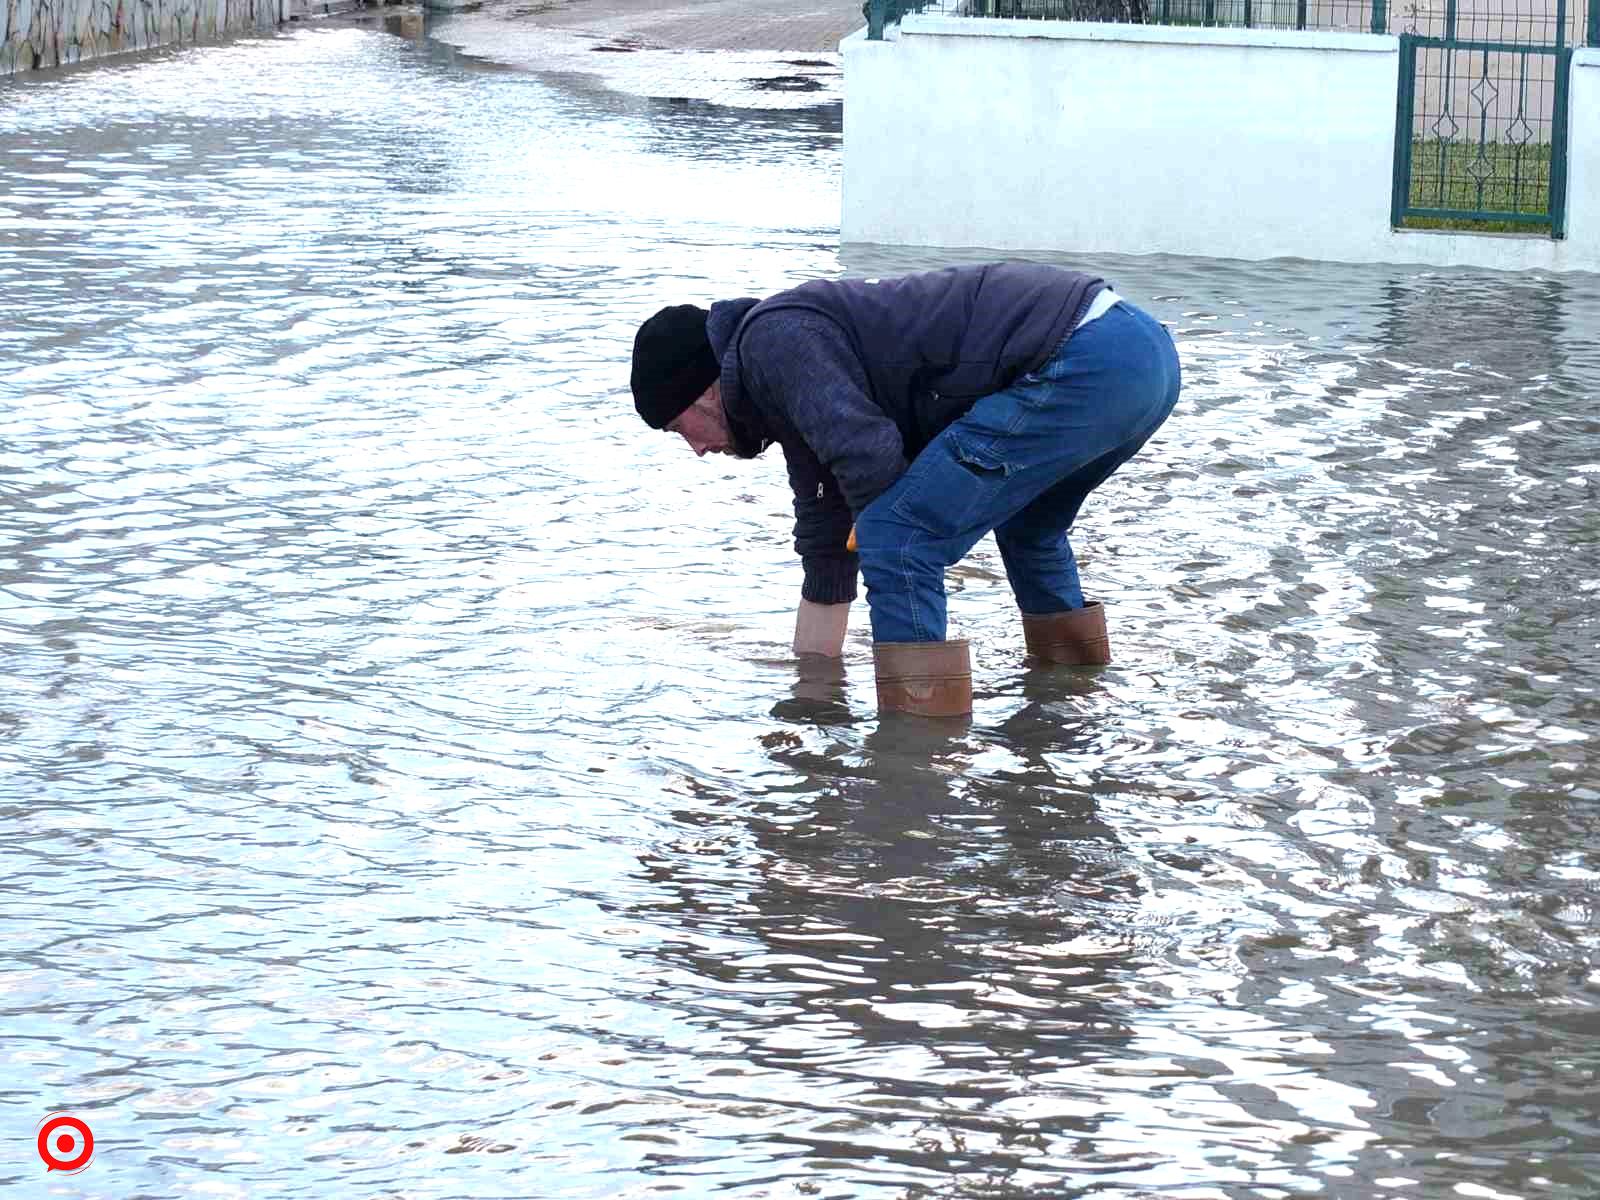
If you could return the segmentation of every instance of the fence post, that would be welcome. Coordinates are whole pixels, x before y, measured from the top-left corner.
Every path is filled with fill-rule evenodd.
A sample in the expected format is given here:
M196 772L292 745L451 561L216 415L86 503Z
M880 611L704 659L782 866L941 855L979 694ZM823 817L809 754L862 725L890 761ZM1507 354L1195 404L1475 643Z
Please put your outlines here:
M1414 36L1401 34L1399 52L1399 71L1391 209L1391 226L1397 229L1401 227L1407 210L1410 205L1412 144L1413 146L1416 72L1416 48Z
M1589 0L1588 11L1588 22L1587 43L1591 46L1600 47L1600 0Z
M883 40L887 0L868 0L868 40Z
M1549 205L1551 220L1551 237L1557 240L1566 239L1567 163L1569 145L1568 110L1570 103L1570 73L1572 50L1564 50L1557 53L1556 83L1552 127L1552 154L1549 184ZM1593 0L1591 0L1591 33L1593 29Z
M1371 32L1378 34L1387 34L1387 5L1386 0L1373 0Z

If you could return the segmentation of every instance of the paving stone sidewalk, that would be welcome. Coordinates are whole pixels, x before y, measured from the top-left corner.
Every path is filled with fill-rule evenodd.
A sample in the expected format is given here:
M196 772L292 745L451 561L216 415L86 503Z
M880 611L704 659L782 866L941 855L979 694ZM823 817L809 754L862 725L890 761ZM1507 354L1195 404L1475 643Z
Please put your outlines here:
M859 0L683 0L663 7L658 0L490 0L478 7L429 17L427 35L475 57L522 69L591 76L610 89L642 96L747 107L786 108L839 103L843 91L839 39L864 25Z
M592 35L659 49L810 52L837 51L841 38L864 25L860 0L684 0L663 6L658 0L493 0L478 11L509 22Z

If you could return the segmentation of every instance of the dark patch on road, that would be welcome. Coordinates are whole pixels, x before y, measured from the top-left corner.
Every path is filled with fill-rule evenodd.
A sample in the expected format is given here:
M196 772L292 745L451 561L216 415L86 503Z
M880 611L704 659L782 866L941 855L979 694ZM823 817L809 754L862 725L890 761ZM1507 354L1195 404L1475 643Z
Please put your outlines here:
M594 52L619 53L629 53L651 48L642 38L624 35L615 37L608 42L594 45L589 48Z
M747 79L745 83L757 90L804 92L822 90L823 85L812 77L790 75L759 79Z

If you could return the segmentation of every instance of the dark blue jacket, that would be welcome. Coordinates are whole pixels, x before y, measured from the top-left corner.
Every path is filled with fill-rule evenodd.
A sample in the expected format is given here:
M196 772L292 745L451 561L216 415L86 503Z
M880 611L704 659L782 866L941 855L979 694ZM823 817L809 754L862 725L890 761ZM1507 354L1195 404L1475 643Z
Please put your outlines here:
M722 400L738 444L751 450L776 441L783 449L795 498L795 547L805 566L804 598L825 604L852 600L856 593L857 556L843 549L854 517L892 484L930 440L982 398L1043 365L1065 340L1105 282L1098 277L1039 264L1011 262L953 268L882 280L814 281L768 298L720 302L711 307L707 330L720 363Z

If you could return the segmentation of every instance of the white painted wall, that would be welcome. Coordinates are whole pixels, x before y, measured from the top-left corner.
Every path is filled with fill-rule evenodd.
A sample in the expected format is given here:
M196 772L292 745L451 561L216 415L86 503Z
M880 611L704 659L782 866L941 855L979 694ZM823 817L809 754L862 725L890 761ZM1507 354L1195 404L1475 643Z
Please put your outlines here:
M1600 269L1600 57L1590 50L1573 72L1570 181L1588 188L1589 206L1569 205L1568 238L1394 232L1390 223L1399 39L1379 35L975 19L923 15L907 17L883 42L846 38L842 231L844 240L929 246L1177 254L1254 259L1289 257L1352 262L1410 262L1499 268Z
M1588 247L1589 270L1600 270L1600 173L1600 47L1574 50L1569 91L1569 156L1567 222L1568 241Z

